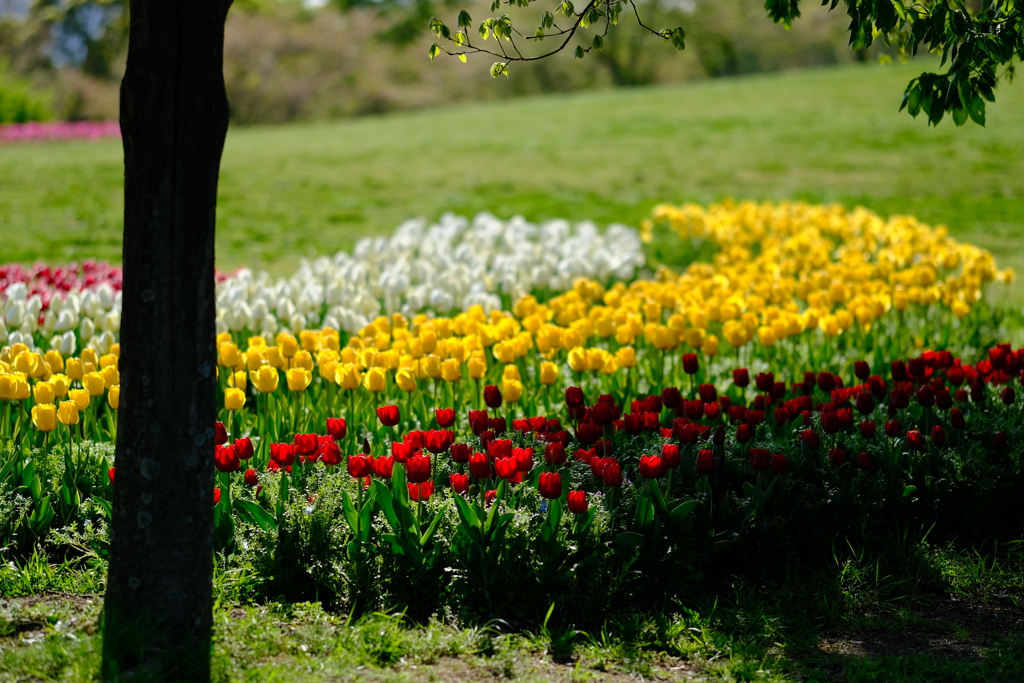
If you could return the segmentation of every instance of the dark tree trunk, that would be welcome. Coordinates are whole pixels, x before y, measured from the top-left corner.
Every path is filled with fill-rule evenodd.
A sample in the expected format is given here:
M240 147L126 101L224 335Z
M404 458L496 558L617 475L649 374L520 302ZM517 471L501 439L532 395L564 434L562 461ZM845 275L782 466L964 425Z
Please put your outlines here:
M116 452L111 554L104 613L103 674L106 680L208 681L212 622L212 516L216 362L214 278L214 231L219 164L229 121L222 69L224 26L230 0L131 0L128 62L121 90L121 126L125 159L123 319L121 329L121 404Z

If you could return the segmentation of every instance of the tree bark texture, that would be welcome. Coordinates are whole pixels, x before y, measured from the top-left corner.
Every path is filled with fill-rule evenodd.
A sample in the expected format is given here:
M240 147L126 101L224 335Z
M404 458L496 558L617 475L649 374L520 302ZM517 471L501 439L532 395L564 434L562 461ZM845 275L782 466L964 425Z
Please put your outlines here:
M214 235L219 166L228 124L228 108L222 70L224 26L230 0L131 0L128 60L121 88L121 124L125 164L123 267L123 316L121 328L121 404L116 448L111 551L103 624L103 675L105 680L209 681L212 620L212 550L214 425L216 418Z

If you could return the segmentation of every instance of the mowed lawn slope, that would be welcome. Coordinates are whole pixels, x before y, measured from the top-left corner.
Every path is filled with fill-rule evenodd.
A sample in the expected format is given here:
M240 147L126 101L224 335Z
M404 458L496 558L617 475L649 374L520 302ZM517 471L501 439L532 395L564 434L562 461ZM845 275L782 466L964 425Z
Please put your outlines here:
M287 273L301 258L348 248L362 235L386 234L406 218L488 210L503 218L519 213L534 221L554 217L637 224L657 202L710 201L721 199L801 199L867 206L884 214L913 213L929 223L949 225L954 234L995 251L1001 264L1024 268L1024 86L1001 84L985 129L970 123L958 130L948 118L936 129L897 111L905 83L932 62L905 65L849 67L700 82L681 86L589 92L325 123L231 129L224 154L218 214L218 263L223 269L245 264ZM119 258L122 179L120 142L18 144L0 147L0 256L5 260ZM1012 299L1022 298L1015 285Z

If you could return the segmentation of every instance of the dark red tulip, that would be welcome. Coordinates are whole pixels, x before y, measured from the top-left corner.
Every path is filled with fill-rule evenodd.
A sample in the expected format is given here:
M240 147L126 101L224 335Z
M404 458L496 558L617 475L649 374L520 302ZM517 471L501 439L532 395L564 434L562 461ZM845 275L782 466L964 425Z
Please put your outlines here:
M514 458L510 457L501 457L494 460L494 466L497 476L507 480L515 477L518 472L517 464Z
M584 406L585 399L584 394L581 388L576 386L571 386L566 388L565 393L565 401L568 407L572 408L576 408Z
M860 432L863 437L870 439L875 437L876 433L876 423L873 421L861 421L858 426Z
M475 436L480 436L488 427L488 415L486 410L482 410L478 411L474 410L470 410L468 416L470 426Z
M477 452L471 455L469 459L469 468L470 474L473 478L480 479L489 478L492 473L492 468L487 455L483 453Z
M886 420L884 426L887 437L897 438L902 435L902 427L900 422L898 419Z
M683 401L683 409L685 417L691 420L697 420L702 418L704 414L704 404L700 399L691 401L687 400Z
M444 408L442 409L435 409L435 418L437 423L440 428L445 429L452 427L455 423L456 417L456 411L452 408Z
M244 480L245 484L251 487L256 487L259 483L258 474L254 469L248 468L244 475Z
M925 438L919 430L910 430L906 435L908 446L915 450L924 450L926 445Z
M930 439L934 445L941 448L945 444L946 438L945 433L941 425L934 425L930 434Z
M400 415L398 406L394 405L386 405L378 408L376 412L379 420L382 425L388 427L394 427L399 423Z
M818 374L816 379L816 383L819 389L824 392L829 393L835 388L835 382L834 377L831 373L822 371Z
M423 482L407 483L410 500L414 502L426 501L433 495L434 489L434 482L428 480Z
M326 432L330 435L337 441L341 441L345 438L347 431L347 427L345 419L341 418L328 417L326 420Z
M450 452L453 462L463 464L469 461L471 450L470 446L467 444L456 443L451 445Z
M830 461L837 467L843 465L845 462L846 456L845 451L841 448L830 449L828 456Z
M953 404L953 399L949 392L946 388L942 388L935 391L935 406L941 410L949 410Z
M681 454L678 446L674 444L665 444L662 446L661 457L666 468L674 468L680 465L681 461Z
M363 455L349 455L347 465L347 470L350 476L357 479L361 479L368 476L372 473L372 461L370 457Z
M870 374L870 367L866 361L854 361L854 373L856 377L862 381L867 380Z
M755 384L758 391L764 394L768 394L773 390L775 381L774 375L771 371L766 373L758 373L755 378Z
M342 457L339 445L332 440L320 443L318 449L318 455L320 460L327 466L334 466L340 464Z
M948 370L946 375L949 382L951 384L958 387L963 384L965 377L964 371L961 367L957 366L956 367L952 367Z
M705 403L710 403L717 400L717 392L715 386L711 384L701 384L698 388L698 393L701 401Z
M599 426L606 426L612 424L614 418L613 407L605 402L594 405L590 412L590 418L592 422Z
M446 452L451 446L454 440L455 432L445 429L440 430L430 430L426 432L423 440L424 446L430 453L439 454Z
M639 474L646 479L654 479L660 477L662 473L662 460L660 456L643 455L640 459L639 464Z
M544 472L539 475L538 482L538 490L541 496L546 499L557 499L561 497L562 491L562 481L561 477L558 473L548 472Z
M250 437L240 437L234 441L235 450L238 457L243 460L247 460L254 456L254 447Z
M379 478L388 479L393 476L393 470L395 459L391 456L381 456L371 460L371 463L374 474Z
M216 445L215 458L215 466L218 471L224 473L234 472L240 468L241 462L237 455L234 445Z
M215 424L215 444L219 446L224 444L228 441L228 436L225 427L223 423L218 420Z
M488 429L498 435L503 435L506 431L507 424L505 417L488 418Z
M927 385L919 387L916 393L916 397L918 404L925 408L932 408L935 404L935 400L933 390Z
M877 400L882 400L886 394L886 383L879 375L873 375L868 378L868 383L872 396Z
M839 417L836 412L828 412L821 415L821 423L823 431L827 434L834 434L840 431L841 427Z
M1007 385L1002 390L999 395L1002 402L1006 405L1012 405L1015 401L1015 391L1011 386Z
M577 491L569 491L567 496L568 508L571 513L575 515L578 515L587 513L589 508L586 491L579 490Z
M724 444L725 440L725 431L723 426L719 426L713 433L712 440L715 445L720 445Z
M282 467L286 467L293 464L297 455L295 448L292 444L276 443L270 444L270 457L271 461Z
M807 443L809 447L816 450L820 445L820 436L814 431L810 429L802 431L801 435L802 439Z
M564 446L559 443L549 443L545 448L545 462L549 465L555 467L563 465L566 462L567 458Z
M700 449L696 461L696 468L698 473L703 474L710 474L714 472L716 468L716 463L713 451L709 449Z
M907 368L903 361L898 361L892 361L890 366L892 378L894 382L903 382L908 380L909 376L907 372Z
M996 450L1001 451L1005 451L1008 445L1008 440L1006 434L1002 432L996 432L993 437L993 446Z
M451 473L449 478L451 487L456 493L466 495L469 490L469 476L465 474Z
M906 409L909 405L909 395L904 389L899 388L890 392L890 404L898 410Z
M583 445L592 445L599 439L602 434L602 428L597 424L590 422L580 423L577 429L577 440ZM642 413L634 413L631 415L642 416ZM640 431L642 431L642 422L640 422Z
M618 487L622 485L623 479L620 465L616 460L612 460L606 463L602 470L601 478L603 483L606 487Z
M719 402L704 403L704 415L706 419L714 421L721 419L721 410Z
M754 438L755 433L755 429L752 425L744 423L737 427L736 436L737 441L742 444L746 444Z
M771 458L771 469L777 474L784 474L788 468L788 463L784 454L780 453L774 453Z
M856 396L855 406L858 412L865 416L871 414L875 408L875 401L871 394L867 392L861 392Z
M767 470L770 464L771 456L770 451L766 449L756 448L751 448L749 452L751 467L757 471L763 471Z
M862 470L869 471L872 469L873 465L872 459L870 453L866 452L862 452L858 454L857 463Z
M789 413L787 409L783 407L773 409L773 416L774 424L780 426L784 425L785 423L789 421Z
M693 375L697 373L699 368L698 356L694 353L684 353L682 359L684 372L687 374Z
M408 481L412 483L422 483L430 479L431 469L430 457L420 454L409 458L405 463Z
M601 456L607 456L611 454L613 449L612 442L606 439L599 440L593 444L593 450Z
M662 390L661 397L664 406L670 409L674 410L680 406L683 400L679 389L675 387L667 387Z
M485 385L483 393L484 403L491 409L495 409L500 408L503 402L500 389L495 385Z
M317 434L295 434L293 438L293 443L297 455L302 456L308 456L316 453L318 446Z
M953 428L958 429L965 429L965 419L963 413L957 407L953 407L950 412L950 423Z
M745 368L738 368L733 370L732 375L734 385L741 389L745 388L749 385L750 379L748 370Z
M971 394L971 400L976 403L983 402L986 396L984 381L978 378L971 385L970 396Z
M965 403L969 400L969 395L966 389L961 388L954 391L954 401L958 403Z
M508 458L512 457L513 449L513 441L509 439L495 439L488 444L488 454L492 459L503 458Z
M920 378L925 376L927 369L923 358L914 358L907 361L907 371L912 378Z

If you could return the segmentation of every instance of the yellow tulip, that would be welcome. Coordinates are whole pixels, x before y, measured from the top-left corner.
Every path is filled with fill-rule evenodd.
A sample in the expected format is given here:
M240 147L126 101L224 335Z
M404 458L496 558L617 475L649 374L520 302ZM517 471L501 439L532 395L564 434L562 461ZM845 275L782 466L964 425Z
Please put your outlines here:
M492 348L492 352L495 358L500 362L504 364L512 363L515 359L515 350L514 345L508 342L497 342Z
M64 361L59 351L55 349L51 349L46 352L44 356L45 362L49 364L53 372L58 373L64 371Z
M56 409L54 405L47 403L45 404L37 405L33 407L31 412L32 422L36 429L46 432L52 431L56 425Z
M281 333L277 335L276 344L283 358L290 358L295 355L299 348L298 342L295 337L289 334Z
M513 364L509 364L504 367L503 372L503 380L514 380L521 381L521 377L520 372L518 366Z
M108 367L118 368L118 357L108 353L100 357L99 361L99 365L100 371Z
M120 381L119 370L114 366L108 366L99 373L102 377L104 382L104 386L109 389L111 386L119 385Z
M12 374L2 374L0 377L0 399L7 400L14 400L18 378Z
M70 382L69 378L62 374L56 374L51 377L49 381L55 392L55 397L63 399L66 395L70 387Z
M224 400L225 408L230 411L235 411L239 410L245 405L246 399L245 391L235 388L227 388L225 391L225 396Z
M339 365L336 370L335 375L335 380L344 390L353 390L359 387L362 382L362 377L357 366L352 363L347 362Z
M97 396L102 394L105 388L104 376L97 372L86 373L82 380L82 384L91 396Z
M441 365L441 374L444 379L449 382L456 382L462 380L461 365L457 360L450 358L443 361Z
M414 372L409 368L401 368L396 375L396 383L402 391L409 392L415 391L417 387L416 377Z
M66 375L73 381L82 379L84 375L84 368L83 361L79 358L68 358L66 364Z
M61 423L68 426L76 425L79 421L79 409L74 400L62 401L57 412L57 416Z
M55 397L55 390L53 385L47 382L38 382L33 388L33 397L36 404L52 404Z
M279 374L277 369L269 365L264 365L255 371L250 371L250 379L256 388L263 393L271 393L277 389L279 381Z
M335 360L329 360L318 364L321 378L327 381L333 381L336 376L337 368L339 367L339 363Z
M250 371L258 370L267 360L266 347L254 347L250 346L245 355L246 368Z
M312 379L312 374L310 370L303 368L292 368L286 371L286 377L288 389L294 392L303 391L308 387Z
M296 352L292 358L290 364L292 368L301 368L312 372L314 366L313 359L310 353L303 349Z
M568 358L569 365L573 371L580 372L585 371L588 367L586 350L581 347L576 347L569 351Z
M218 348L218 364L223 367L234 368L240 364L242 359L242 353L238 347L232 342L222 343Z
M84 364L91 364L95 367L99 365L98 355L95 349L91 348L84 348L79 356Z
M303 350L312 353L322 349L322 342L321 333L309 330L304 330L299 333L300 344Z
M474 380L482 378L486 372L486 363L482 358L473 357L468 360L468 370L470 378L474 379Z
M717 336L713 335L708 335L705 339L701 349L704 355L709 357L713 357L717 355L719 351L719 341Z
M951 309L955 316L959 319L963 319L970 311L970 306L962 300L954 300L952 304Z
M120 357L120 343L115 343L110 346L109 353L113 355L119 359Z
M368 370L364 377L363 383L366 389L372 392L377 393L381 392L385 389L386 383L386 375L384 369L379 367L375 367Z
M521 398L523 391L523 385L519 380L513 379L504 379L502 386L502 396L504 400L509 403L515 403Z
M107 397L108 404L110 408L116 411L119 409L119 392L120 388L119 385L113 385L109 390Z
M634 347L629 346L625 346L618 349L615 355L618 363L622 368L631 368L637 365L637 360Z
M542 384L547 385L552 385L558 378L559 373L557 364L547 361L541 363L539 377Z
M267 363L272 367L276 369L286 369L286 358L282 355L280 347L273 346L265 348L264 356Z
M422 370L426 376L431 378L436 379L442 376L441 360L438 356L431 354L421 359L421 364Z
M228 378L228 386L244 391L247 387L247 382L248 378L247 374L244 370L240 370L232 373Z
M91 395L89 391L85 389L71 389L69 392L69 397L75 404L79 411L84 411L89 407L91 400Z

